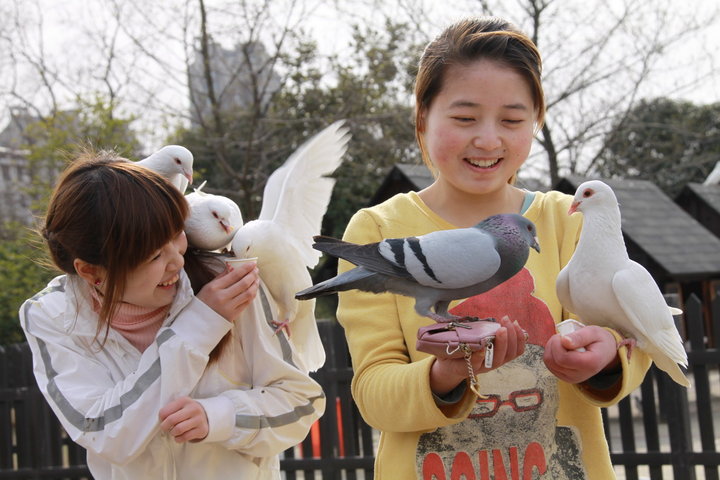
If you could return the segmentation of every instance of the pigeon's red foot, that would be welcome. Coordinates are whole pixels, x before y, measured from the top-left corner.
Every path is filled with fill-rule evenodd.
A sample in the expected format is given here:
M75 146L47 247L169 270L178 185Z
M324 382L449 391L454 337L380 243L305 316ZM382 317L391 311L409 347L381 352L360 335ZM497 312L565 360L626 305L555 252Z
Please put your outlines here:
M275 329L274 334L277 335L280 331L285 330L287 337L290 337L290 330L289 326L290 320L286 320L282 322L272 322L272 325Z
M628 361L630 360L632 353L632 352L636 345L636 340L631 338L627 338L622 340L622 341L618 343L618 349L623 346L627 346L627 357Z

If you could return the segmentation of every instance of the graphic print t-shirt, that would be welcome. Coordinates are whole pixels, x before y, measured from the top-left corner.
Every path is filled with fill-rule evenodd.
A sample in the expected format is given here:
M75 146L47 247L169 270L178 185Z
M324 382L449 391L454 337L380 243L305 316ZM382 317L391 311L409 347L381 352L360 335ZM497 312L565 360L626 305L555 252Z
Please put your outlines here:
M488 292L468 299L451 310L454 315L501 318L506 315L515 320L528 332L529 337L524 354L508 364L480 376L480 390L487 397L478 399L469 417L462 422L435 430L420 437L416 454L417 477L426 480L583 480L586 476L581 460L581 448L578 434L573 428L557 426L556 421L559 399L557 380L543 364L544 345L555 332L555 323L545 303L532 295L535 282L527 269L523 269L510 280Z

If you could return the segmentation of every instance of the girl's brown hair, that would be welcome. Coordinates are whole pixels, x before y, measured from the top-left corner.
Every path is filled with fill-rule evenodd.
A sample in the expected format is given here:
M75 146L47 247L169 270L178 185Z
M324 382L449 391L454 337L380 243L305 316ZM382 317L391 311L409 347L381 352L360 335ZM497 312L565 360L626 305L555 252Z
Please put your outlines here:
M146 260L156 251L177 236L183 229L189 209L185 198L172 184L156 173L118 156L115 152L84 150L62 174L51 197L42 233L47 243L52 260L59 269L69 274L77 274L73 263L76 258L105 269L104 288L104 300L99 314L98 335L104 326L106 332L124 293L128 274Z
M536 128L541 129L544 120L545 102L541 79L542 64L540 54L532 40L511 23L495 17L465 19L454 24L446 29L426 47L421 57L415 85L416 108L415 113L415 121L416 137L425 163L434 173L435 169L427 152L423 136L425 127L423 116L442 88L445 73L450 65L466 65L481 59L486 59L498 62L514 70L526 79L531 91L537 113Z

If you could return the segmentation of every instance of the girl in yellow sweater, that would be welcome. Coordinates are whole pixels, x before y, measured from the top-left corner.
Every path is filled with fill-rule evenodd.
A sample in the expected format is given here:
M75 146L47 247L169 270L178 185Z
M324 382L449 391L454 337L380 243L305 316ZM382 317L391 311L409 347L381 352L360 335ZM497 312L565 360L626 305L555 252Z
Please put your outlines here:
M492 214L521 213L536 224L542 254L531 251L526 267L512 279L488 292L453 304L450 313L502 319L494 344L494 361L489 368L484 365L482 352L473 356L472 363L484 399L475 395L468 387L468 368L464 359L442 360L415 350L416 330L431 321L413 311L413 299L390 294L375 295L358 291L342 292L337 315L346 332L354 365L353 395L366 421L382 432L376 463L375 479L432 479L614 479L599 408L617 402L641 383L650 360L639 351L628 362L624 347L617 351L618 333L598 327L586 327L564 338L555 333L555 324L567 317L555 294L555 278L572 255L579 236L580 219L566 214L572 198L557 192L543 193L525 191L513 185L517 171L528 157L535 132L543 125L544 109L540 55L531 40L509 23L498 18L466 19L450 26L428 45L420 61L416 82L416 134L425 162L436 176L433 184L418 193L400 194L377 206L357 212L347 227L344 239L358 244L422 234L437 230L472 226ZM346 262L341 262L341 272L353 267Z

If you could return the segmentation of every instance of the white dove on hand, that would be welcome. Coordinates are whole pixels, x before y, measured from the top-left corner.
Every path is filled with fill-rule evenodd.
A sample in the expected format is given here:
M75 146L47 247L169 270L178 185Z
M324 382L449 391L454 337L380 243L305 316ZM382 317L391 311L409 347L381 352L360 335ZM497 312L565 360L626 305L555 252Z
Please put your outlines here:
M232 200L224 196L207 193L202 191L204 183L185 197L190 207L190 212L185 224L185 232L190 246L199 249L211 251L220 250L228 247L237 231L243 224L241 212L237 204Z
M537 241L535 224L519 214L502 214L489 217L473 227L431 232L423 236L383 240L377 243L359 245L327 237L316 237L315 249L354 263L356 267L296 294L296 298L307 299L353 289L374 293L389 292L415 298L415 312L439 322L448 322L460 319L447 311L452 300L475 296L494 288L518 273L528 260L530 248L541 251Z
M300 302L293 297L297 291L312 285L312 280L308 268L315 268L322 254L312 248L312 237L320 233L322 221L336 180L328 177L340 164L350 138L347 128L343 127L343 120L334 123L304 143L269 177L264 189L262 208L258 219L248 222L236 232L231 245L235 257L256 257L260 276L278 306L280 321L277 326L279 330L293 324L291 339L310 370L317 370L324 364L325 354L319 335L314 314L314 302Z
M188 184L192 184L193 168L193 155L187 148L177 145L169 145L164 147L147 157L137 162L137 163L158 173L171 182L180 192L184 194Z
M646 352L660 369L668 373L674 381L686 387L691 385L677 364L687 367L687 354L672 317L677 310L669 308L653 277L644 267L629 258L621 231L621 214L615 194L607 184L596 180L582 183L576 191L569 215L578 211L583 214L583 226L577 247L569 262L561 271L556 282L557 295L562 305L568 310L578 316L583 323L610 327L630 337L622 343L628 345L628 358L634 345Z

